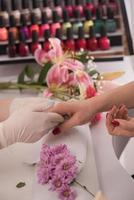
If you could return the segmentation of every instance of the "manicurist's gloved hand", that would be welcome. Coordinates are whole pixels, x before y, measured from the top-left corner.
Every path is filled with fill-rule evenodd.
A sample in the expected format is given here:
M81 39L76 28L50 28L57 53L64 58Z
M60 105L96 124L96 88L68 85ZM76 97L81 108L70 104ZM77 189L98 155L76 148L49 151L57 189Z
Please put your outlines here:
M42 103L34 106L29 107L25 106L23 108L13 112L8 119L1 123L0 124L0 148L2 148L17 142L33 143L37 141L43 136L60 123L62 123L64 119L58 114L45 111L46 107L46 104Z

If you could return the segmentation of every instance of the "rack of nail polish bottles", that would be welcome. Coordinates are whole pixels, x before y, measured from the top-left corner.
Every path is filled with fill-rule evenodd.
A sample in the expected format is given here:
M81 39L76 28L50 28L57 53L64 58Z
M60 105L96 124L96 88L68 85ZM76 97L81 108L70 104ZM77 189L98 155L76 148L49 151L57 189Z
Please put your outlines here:
M122 6L122 1L116 0L53 0L30 0L32 1L24 0L10 0L10 5L7 0L0 0L0 62L5 62L30 61L34 60L34 53L37 48L42 48L46 51L50 50L49 37L57 37L61 39L66 49L78 51L89 51L89 55L93 55L97 60L114 59L122 58L124 54L124 48L129 55L129 46L123 23Z

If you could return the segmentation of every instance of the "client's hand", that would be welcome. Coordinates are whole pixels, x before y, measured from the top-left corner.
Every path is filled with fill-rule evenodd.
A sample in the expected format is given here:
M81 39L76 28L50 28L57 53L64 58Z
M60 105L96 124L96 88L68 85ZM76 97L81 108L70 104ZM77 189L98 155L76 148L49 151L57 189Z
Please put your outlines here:
M107 115L106 122L106 124L107 128L110 134L113 135L132 137L134 137L134 118L128 117L128 111L125 105L123 105L118 108L115 105Z
M65 120L66 121L59 126L59 130L62 132L77 125L82 125L88 123L89 123L89 121L97 112L97 108L98 104L95 103L94 98L90 98L92 99L79 101L74 100L66 102L59 103L53 106L50 110L52 112L57 113L63 116L66 115L64 116L68 115L69 119Z
M52 113L44 112L43 109L45 110L45 106L42 104L30 108L26 107L23 108L18 111L13 112L9 118L5 121L2 124L2 126L0 132L0 144L1 148L17 142L21 142L32 143L37 141L43 136L50 130L52 129L64 120L61 116L55 113Z

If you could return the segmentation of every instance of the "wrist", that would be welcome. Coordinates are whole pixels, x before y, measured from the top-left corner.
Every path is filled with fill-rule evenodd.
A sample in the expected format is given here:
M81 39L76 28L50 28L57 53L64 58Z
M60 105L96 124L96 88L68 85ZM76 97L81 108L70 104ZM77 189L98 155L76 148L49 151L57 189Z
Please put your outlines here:
M105 95L98 95L96 96L91 98L87 100L88 102L87 101L88 105L90 102L91 104L90 108L89 109L91 108L92 105L92 108L94 108L94 114L102 112L107 111L106 107L107 109L107 103Z

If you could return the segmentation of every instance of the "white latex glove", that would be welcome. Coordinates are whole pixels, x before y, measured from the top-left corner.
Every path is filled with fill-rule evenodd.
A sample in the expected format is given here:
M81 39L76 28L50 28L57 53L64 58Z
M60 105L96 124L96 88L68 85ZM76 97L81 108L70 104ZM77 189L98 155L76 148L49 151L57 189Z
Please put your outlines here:
M46 108L47 107L48 107L54 104L55 102L55 101L42 97L26 97L22 98L17 98L13 99L13 100L10 107L10 114L12 114L12 113L25 107L30 108L32 108L40 104L44 104Z
M64 120L61 116L55 113L49 113L44 111L46 108L46 104L39 104L29 108L26 106L23 108L17 111L13 112L7 120L2 123L1 122L0 131L0 148L2 148L17 142L33 143L37 141L43 136L60 123Z

